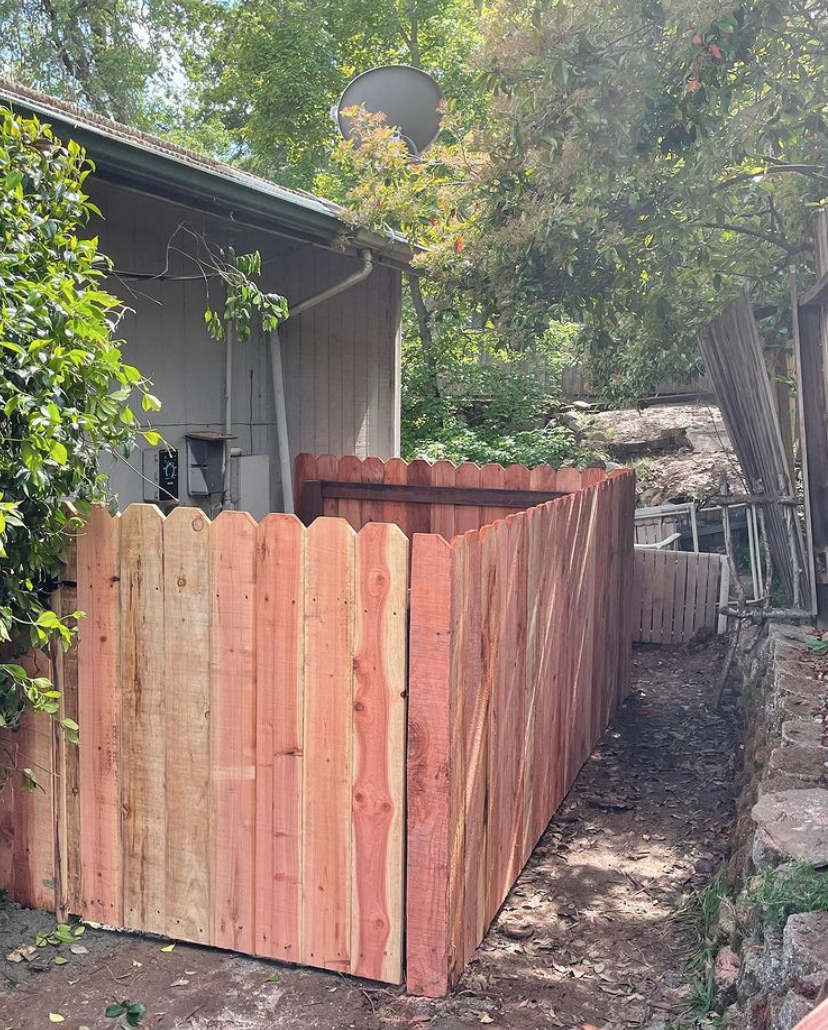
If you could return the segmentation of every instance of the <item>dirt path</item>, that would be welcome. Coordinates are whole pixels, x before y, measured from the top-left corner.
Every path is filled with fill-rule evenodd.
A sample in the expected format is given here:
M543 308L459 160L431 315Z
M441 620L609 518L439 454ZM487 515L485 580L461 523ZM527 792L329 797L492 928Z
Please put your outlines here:
M678 1010L682 993L681 972L690 943L673 920L685 897L706 883L724 856L734 812L731 719L707 710L721 660L720 645L716 643L700 649L636 652L636 689L582 772L454 995L440 1003L411 998L373 985L184 945L162 952L163 941L87 930L82 940L89 953L78 956L61 947L68 963L52 965L57 949L39 953L37 963L13 965L0 959L0 1030L51 1030L50 1012L65 1016L65 1030L111 1028L102 1013L107 1003L127 997L147 1005L147 1028L202 1030L379 1030L410 1027L455 1030L484 1025L521 1030L584 1026L642 1027L668 1022ZM43 914L11 910L0 914L0 954L4 955L53 922Z

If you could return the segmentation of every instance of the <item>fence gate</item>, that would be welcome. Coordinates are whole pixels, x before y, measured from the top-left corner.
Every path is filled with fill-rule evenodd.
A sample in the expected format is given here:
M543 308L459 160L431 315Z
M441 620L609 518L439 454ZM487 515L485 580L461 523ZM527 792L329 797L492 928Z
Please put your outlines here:
M54 798L8 790L0 803L0 831L21 836L13 845L13 896L23 904L49 906L56 886L60 908L93 921L397 983L402 981L407 540L395 526L372 524L357 534L342 520L321 520L306 530L293 516L268 515L259 525L246 513L223 512L212 524L198 509L178 508L165 519L153 506L134 505L118 518L97 510L77 546L77 607L86 613L78 632L76 698L71 675L61 684L67 706L77 705L83 746L57 749L37 737L49 722L38 718L19 736L21 748L37 742L41 762L76 765L40 780L71 785Z

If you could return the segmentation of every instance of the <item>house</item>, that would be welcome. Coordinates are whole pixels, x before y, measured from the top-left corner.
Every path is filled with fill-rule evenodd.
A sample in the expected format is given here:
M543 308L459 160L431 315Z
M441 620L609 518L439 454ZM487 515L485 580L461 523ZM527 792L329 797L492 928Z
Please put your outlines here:
M201 505L210 515L227 506L249 510L258 518L270 511L291 510L290 477L292 459L298 452L391 456L399 454L401 276L410 255L402 238L378 236L349 222L345 209L311 194L291 190L51 98L0 79L0 101L49 123L62 140L72 138L85 147L97 170L87 181L90 197L103 214L89 225L113 266L104 284L127 307L117 332L125 341L124 358L152 379L163 408L153 419L165 443L114 462L109 475L121 506L140 500ZM205 309L223 309L223 290L205 261L209 247L261 252L260 288L287 296L292 315L275 336L255 331L249 342L227 345L208 336Z

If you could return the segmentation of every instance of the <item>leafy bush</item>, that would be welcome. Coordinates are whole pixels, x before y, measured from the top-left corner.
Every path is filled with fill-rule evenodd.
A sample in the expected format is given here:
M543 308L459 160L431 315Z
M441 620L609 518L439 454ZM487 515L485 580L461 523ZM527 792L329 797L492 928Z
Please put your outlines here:
M99 288L103 265L95 239L81 238L90 214L97 212L82 190L90 167L81 148L71 141L63 145L45 124L0 108L0 477L0 727L16 728L26 708L59 716L59 696L46 678L31 678L17 660L32 648L69 644L73 629L47 606L69 544L91 502L106 498L105 480L98 468L101 451L126 456L140 431L153 444L159 435L141 428L129 400L138 396L145 411L159 407L138 370L123 362L118 344L111 339L118 318L117 300ZM61 720L70 737L76 740L77 724ZM34 786L32 770L23 770L24 783ZM63 506L67 499L74 502L76 515Z
M479 350L471 355L463 351L463 328L443 325L438 345L429 362L411 326L406 327L403 351L402 448L404 458L447 459L453 461L519 463L529 466L587 459L571 430L551 420L559 391L561 373L569 358L574 327L550 335L546 345L527 353Z

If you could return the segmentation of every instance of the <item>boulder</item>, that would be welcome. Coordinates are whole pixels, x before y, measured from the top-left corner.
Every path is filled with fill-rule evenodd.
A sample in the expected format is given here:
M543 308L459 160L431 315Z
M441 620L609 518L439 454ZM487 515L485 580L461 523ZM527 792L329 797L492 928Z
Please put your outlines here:
M782 741L784 745L794 745L824 748L821 718L797 718L795 719L788 719L782 723Z
M771 753L768 762L768 771L770 775L779 774L795 778L811 784L816 784L827 771L825 763L828 758L828 750L818 746L788 746L775 748Z
M782 957L785 974L788 978L822 975L828 978L828 912L819 911L791 915L784 928Z
M714 966L714 980L719 997L726 1001L732 1001L735 996L741 965L740 958L730 946L724 946L718 952Z
M759 869L792 859L818 866L828 864L828 790L817 788L789 790L766 794L757 801L752 810L752 816L757 828L754 844L753 860Z
M770 1021L770 1030L792 1030L807 1015L813 1010L813 1002L802 996L794 990L790 990L781 998L780 1002L773 1006Z

